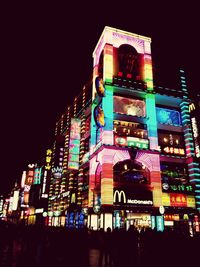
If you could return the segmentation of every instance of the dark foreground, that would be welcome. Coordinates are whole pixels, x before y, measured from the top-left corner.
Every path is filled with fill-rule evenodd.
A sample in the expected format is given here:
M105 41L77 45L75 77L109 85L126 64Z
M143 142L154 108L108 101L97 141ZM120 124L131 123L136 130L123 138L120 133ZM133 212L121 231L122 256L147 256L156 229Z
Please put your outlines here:
M150 230L139 233L133 227L127 231L122 229L111 232L95 231L89 231L86 229L82 229L48 228L39 228L35 226L28 226L4 224L0 223L0 266L19 267L47 267L56 266L101 267L108 266L106 267L157 266L190 266L198 264L200 255L200 236L191 237L185 234L168 231L161 233Z

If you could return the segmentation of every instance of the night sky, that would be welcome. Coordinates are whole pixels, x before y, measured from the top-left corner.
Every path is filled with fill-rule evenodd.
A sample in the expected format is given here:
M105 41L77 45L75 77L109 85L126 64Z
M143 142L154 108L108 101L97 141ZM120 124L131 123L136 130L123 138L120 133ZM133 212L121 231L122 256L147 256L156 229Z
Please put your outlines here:
M113 27L138 34L145 35L152 38L152 53L155 83L173 88L177 87L179 70L180 66L185 69L188 81L189 89L194 92L198 91L199 68L200 60L199 52L200 42L198 37L199 33L199 18L197 6L186 6L182 1L180 6L166 5L163 0L161 6L136 5L134 1L117 3L104 4L100 2L93 3L93 6L85 6L85 2L76 1L69 6L39 4L41 5L21 4L10 5L3 10L3 19L1 37L1 103L0 107L1 115L1 157L0 194L8 194L16 181L20 181L22 172L26 167L28 163L35 163L41 160L47 148L52 144L55 125L56 121L86 82L90 79L92 71L92 53L99 38L105 26Z

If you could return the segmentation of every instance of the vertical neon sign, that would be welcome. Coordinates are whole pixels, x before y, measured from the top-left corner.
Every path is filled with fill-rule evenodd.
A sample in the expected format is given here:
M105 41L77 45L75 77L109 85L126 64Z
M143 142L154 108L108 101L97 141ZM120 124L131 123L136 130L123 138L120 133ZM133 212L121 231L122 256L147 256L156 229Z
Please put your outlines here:
M71 121L70 137L69 148L69 156L68 165L68 169L74 170L78 170L79 166L79 159L80 141L80 132L81 120L76 118L72 118Z

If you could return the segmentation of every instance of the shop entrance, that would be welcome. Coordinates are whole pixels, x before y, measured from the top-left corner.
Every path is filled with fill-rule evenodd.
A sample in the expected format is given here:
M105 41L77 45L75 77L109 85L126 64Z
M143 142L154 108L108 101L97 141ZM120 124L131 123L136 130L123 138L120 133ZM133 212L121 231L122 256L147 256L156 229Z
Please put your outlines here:
M127 231L132 224L137 230L138 228L139 232L142 228L150 228L151 226L151 218L150 214L136 213L129 213L127 214L126 223L126 229Z

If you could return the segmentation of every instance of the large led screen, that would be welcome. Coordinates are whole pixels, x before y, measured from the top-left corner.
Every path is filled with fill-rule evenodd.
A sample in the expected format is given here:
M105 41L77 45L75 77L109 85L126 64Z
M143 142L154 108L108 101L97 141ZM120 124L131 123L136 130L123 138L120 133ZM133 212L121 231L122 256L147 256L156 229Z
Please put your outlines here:
M157 107L156 110L157 122L161 124L168 124L178 126L182 125L181 124L180 113L178 111L174 110L173 110L162 108Z
M146 115L146 111L145 102L141 100L126 98L118 96L114 96L114 112L127 115L142 117L145 117Z

